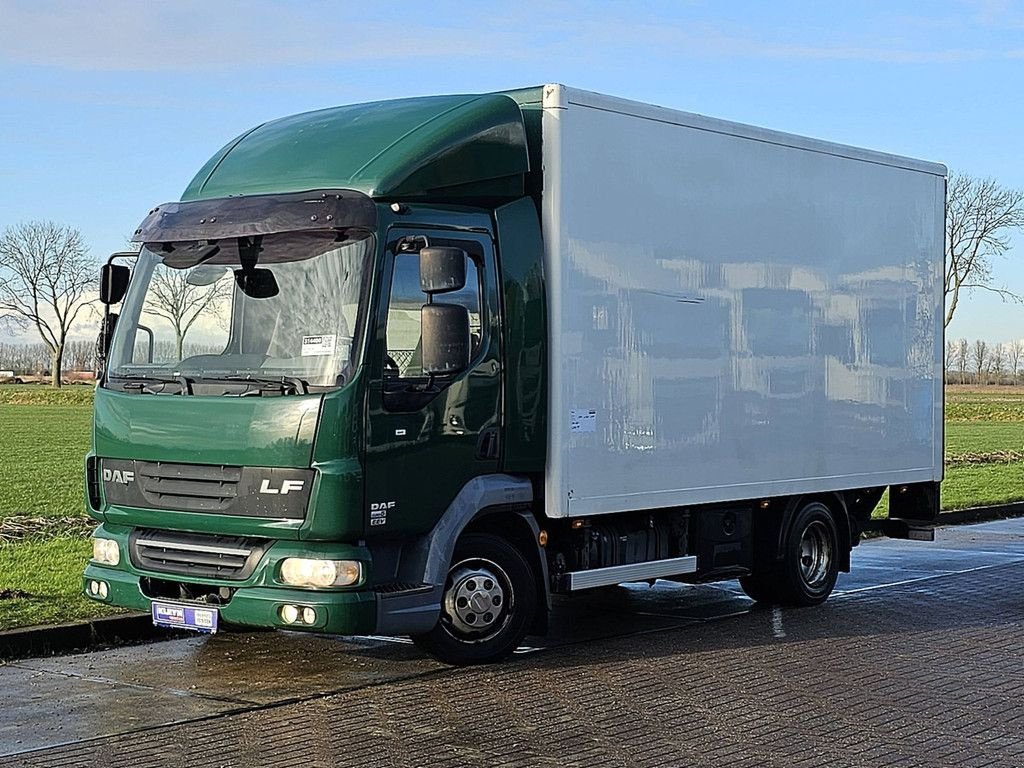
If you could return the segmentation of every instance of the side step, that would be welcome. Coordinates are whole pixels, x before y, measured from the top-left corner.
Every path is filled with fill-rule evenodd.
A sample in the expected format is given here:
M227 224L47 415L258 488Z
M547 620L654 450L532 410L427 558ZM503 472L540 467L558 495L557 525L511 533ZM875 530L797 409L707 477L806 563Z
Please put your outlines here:
M697 559L695 555L675 558L569 572L559 576L559 587L565 591L576 591L633 581L640 581L697 572Z

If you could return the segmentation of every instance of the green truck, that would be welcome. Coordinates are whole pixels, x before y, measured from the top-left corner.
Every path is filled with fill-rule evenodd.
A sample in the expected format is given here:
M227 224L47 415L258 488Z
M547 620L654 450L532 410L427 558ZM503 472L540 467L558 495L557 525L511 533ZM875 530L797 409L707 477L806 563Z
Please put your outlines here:
M196 174L179 201L154 207L134 233L140 252L113 255L101 271L102 359L85 481L89 513L99 522L82 589L90 599L150 612L156 624L208 632L244 626L343 634L406 635L444 662L477 663L506 657L529 634L545 633L552 594L661 578L693 583L736 578L753 599L801 607L826 600L864 530L929 540L936 517L942 468L942 276L945 167L552 85L503 93L424 97L332 108L266 122L228 143ZM871 513L888 488L888 518L875 521Z

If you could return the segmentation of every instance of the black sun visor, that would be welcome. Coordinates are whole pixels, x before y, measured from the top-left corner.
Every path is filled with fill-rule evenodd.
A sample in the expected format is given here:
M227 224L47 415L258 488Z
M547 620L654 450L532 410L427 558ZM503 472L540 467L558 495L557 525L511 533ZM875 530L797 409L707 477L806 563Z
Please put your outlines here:
M356 228L371 230L376 226L376 207L371 198L354 190L317 190L312 192L227 197L214 199L167 203L153 209L133 234L133 242L174 242L207 240L302 231L332 230Z

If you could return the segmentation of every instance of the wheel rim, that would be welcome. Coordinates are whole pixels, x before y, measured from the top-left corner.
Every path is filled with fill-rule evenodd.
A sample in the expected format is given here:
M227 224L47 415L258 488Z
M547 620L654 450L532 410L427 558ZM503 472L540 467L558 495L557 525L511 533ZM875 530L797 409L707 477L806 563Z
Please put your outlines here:
M827 526L823 521L814 520L804 529L800 542L800 573L805 584L812 589L821 587L828 582L833 556L832 540Z
M473 642L478 642L489 639L498 633L506 626L514 606L514 597L509 578L503 569L491 560L476 558L457 563L450 570L444 595L444 622L450 633L458 639Z

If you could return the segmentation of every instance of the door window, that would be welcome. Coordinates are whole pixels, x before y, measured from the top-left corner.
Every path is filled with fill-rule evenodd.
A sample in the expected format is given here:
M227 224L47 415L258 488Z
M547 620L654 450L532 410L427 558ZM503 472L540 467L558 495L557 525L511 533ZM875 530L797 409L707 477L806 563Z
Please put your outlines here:
M405 378L423 377L420 309L429 302L429 296L420 290L419 259L418 253L400 253L395 255L386 327L386 343L385 376ZM465 306L469 313L471 337L471 357L475 356L480 347L482 332L480 305L481 288L480 281L480 271L472 258L467 257L466 284L462 290L435 295L434 302Z

